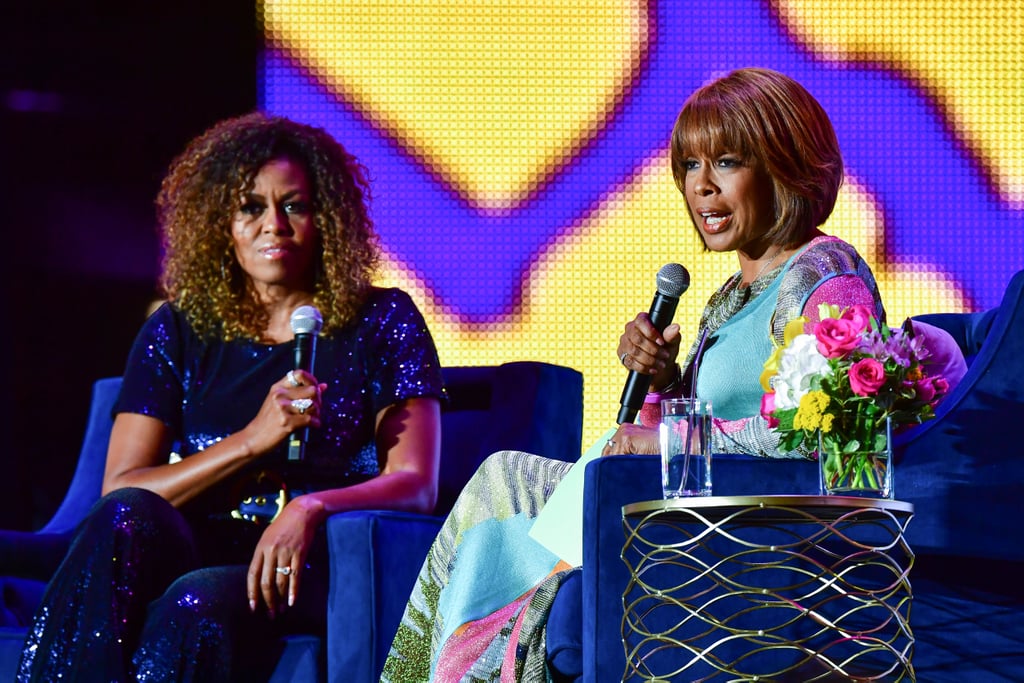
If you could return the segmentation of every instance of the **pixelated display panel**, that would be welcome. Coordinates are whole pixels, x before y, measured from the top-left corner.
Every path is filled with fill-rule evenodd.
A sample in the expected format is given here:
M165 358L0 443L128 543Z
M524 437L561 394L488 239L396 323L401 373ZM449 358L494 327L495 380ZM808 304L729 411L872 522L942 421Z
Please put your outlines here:
M995 306L1012 273L1024 266L1024 140L1016 130L1024 112L1020 2L782 2L722 0L711 6L690 2L438 2L319 2L294 0L261 4L267 47L261 68L261 107L328 129L369 167L374 185L373 213L388 257L380 281L412 292L432 327L444 364L475 365L531 358L569 365L585 372L585 446L613 424L625 375L613 352L624 323L650 305L660 265L677 260L691 272L692 285L681 301L675 320L692 335L705 299L737 266L735 256L703 253L668 171L667 139L685 95L707 80L741 66L760 65L784 71L804 83L831 114L847 161L847 181L826 231L852 242L873 266L892 321L923 312L977 310Z

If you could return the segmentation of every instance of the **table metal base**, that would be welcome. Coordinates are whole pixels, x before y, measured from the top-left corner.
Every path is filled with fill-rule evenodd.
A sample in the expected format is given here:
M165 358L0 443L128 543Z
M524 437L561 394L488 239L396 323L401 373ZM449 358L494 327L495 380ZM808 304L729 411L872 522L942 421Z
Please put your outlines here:
M622 632L627 664L622 680L669 681L736 681L915 680L911 661L914 639L909 623L912 594L908 576L915 557L903 537L914 507L899 501L817 496L733 496L649 501L623 507L625 542L621 556L632 576L623 596L624 615Z

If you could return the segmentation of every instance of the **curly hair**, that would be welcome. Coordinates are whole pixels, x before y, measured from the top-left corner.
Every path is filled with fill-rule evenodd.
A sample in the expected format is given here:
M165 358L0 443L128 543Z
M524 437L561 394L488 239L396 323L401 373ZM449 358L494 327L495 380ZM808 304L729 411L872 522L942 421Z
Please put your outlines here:
M268 324L268 315L247 285L248 280L235 257L230 222L261 168L271 160L287 158L304 166L310 185L313 221L318 233L319 248L315 260L314 304L325 318L321 333L327 335L351 321L371 288L371 278L379 260L379 245L367 209L369 189L365 168L325 130L257 112L219 122L189 143L184 151L174 160L163 182L156 202L163 250L160 286L165 297L183 311L199 335L228 339L244 338L260 340Z
M672 172L678 189L684 189L687 159L698 153L713 155L728 151L754 160L766 170L773 182L776 212L775 223L766 236L772 244L789 245L803 242L814 229L823 224L832 212L844 174L844 166L836 134L827 114L818 101L798 82L778 72L760 68L743 68L702 86L687 99L673 129L671 143Z

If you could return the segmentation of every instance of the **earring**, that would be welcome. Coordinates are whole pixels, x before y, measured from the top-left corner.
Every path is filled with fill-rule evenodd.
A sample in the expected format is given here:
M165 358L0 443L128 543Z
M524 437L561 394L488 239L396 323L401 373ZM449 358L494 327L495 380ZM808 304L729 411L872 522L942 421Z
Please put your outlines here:
M225 253L222 257L220 264L220 270L222 278L224 281L230 284L231 280L229 270L231 263L231 258L230 253ZM228 265L225 265L226 260Z

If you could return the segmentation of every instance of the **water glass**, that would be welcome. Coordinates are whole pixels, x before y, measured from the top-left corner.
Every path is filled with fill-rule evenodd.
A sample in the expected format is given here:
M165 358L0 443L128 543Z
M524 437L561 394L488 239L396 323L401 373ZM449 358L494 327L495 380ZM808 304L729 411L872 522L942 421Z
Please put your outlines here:
M661 400L662 415L659 430L663 492L664 498L674 498L694 496L710 496L712 492L711 457L713 423L711 402L695 398L673 398Z

